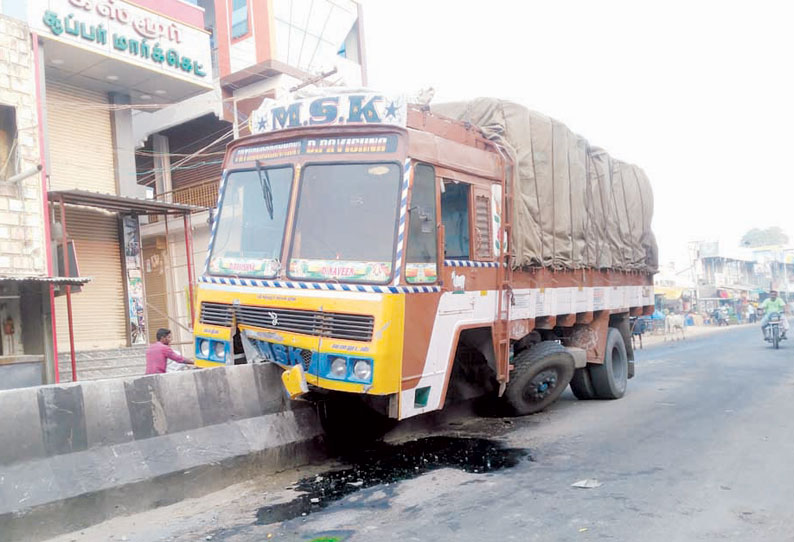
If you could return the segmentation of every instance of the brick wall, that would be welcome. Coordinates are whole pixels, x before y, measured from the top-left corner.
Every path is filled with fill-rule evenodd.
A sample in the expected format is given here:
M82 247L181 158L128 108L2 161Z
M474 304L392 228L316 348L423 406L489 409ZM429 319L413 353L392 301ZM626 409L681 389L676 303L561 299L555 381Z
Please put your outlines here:
M15 107L16 116L18 161L15 167L16 172L24 171L39 164L39 160L34 61L29 30L25 24L15 19L0 16L0 105ZM0 179L0 275L46 275L46 262L42 204L41 175L33 175L16 184Z

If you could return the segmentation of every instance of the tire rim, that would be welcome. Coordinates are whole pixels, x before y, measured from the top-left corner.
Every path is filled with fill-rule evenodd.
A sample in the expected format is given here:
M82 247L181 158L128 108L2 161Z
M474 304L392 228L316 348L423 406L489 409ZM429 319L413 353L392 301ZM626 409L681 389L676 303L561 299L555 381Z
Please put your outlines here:
M546 398L556 389L558 382L558 374L556 370L552 369L548 369L539 373L531 379L525 389L525 394L528 399L534 402L539 402Z

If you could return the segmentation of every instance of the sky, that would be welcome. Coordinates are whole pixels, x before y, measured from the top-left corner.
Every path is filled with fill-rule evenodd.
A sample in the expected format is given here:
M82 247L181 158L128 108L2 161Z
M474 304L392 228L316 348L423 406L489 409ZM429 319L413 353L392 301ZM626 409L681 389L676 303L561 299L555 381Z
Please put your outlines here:
M559 120L618 159L637 164L647 172L654 190L655 204L653 226L660 248L660 262L685 261L687 240L719 239L724 246L736 246L741 235L750 228L776 226L794 234L794 136L794 2L675 1L670 2L546 0L473 2L462 0L362 0L369 87L408 94L433 86L436 102L491 96L513 100Z

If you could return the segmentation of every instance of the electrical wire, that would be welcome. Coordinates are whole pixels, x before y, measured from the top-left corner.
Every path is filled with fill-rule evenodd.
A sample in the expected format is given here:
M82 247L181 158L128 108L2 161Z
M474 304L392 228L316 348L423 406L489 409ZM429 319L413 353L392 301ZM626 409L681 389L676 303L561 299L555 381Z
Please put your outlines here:
M233 135L235 129L231 129L207 145L199 149L194 153L182 158L170 166L168 170L173 171L177 167L183 165L198 154L226 139ZM138 184L148 184L152 180L156 180L156 172L147 177L138 180Z
M164 153L157 153L146 149L133 151L135 155L147 158L168 157L179 157L180 159L168 168L154 168L141 172L136 169L135 173L139 184L148 185L155 181L157 174L167 171L174 171L195 169L208 165L218 165L223 160L207 160L197 163L184 165L195 158L204 158L224 155L226 151L203 152L224 141L234 134L234 128L229 129L225 127L221 129L185 144L172 152ZM112 112L130 110L157 110L176 104L172 103L148 104L124 104L92 103L84 101L70 101L55 98L50 100L58 107L72 111L99 111ZM225 132L209 144L192 153L182 153L178 152L204 141L220 132ZM226 108L237 101L236 97L220 98L221 105ZM237 112L237 120L240 125L246 124L251 116L243 115ZM240 73L261 76L259 72L246 68L236 72ZM119 154L124 151L114 148L114 153ZM32 129L38 126L31 126L26 129ZM316 53L316 49L312 54L312 59Z
M233 130L230 131L206 146L200 149L192 155L185 156L173 164L169 166L168 171L176 171L187 162L207 148L227 138L233 134ZM139 184L148 184L152 181L156 181L157 172L147 175L145 175L138 180ZM158 168L164 172L166 168Z
M215 156L223 156L225 153L225 151L221 151L204 153L197 155L186 153L178 153L174 152L162 153L146 150L136 150L135 153L136 155L146 157L158 157L166 154L173 157L196 156L206 157Z
M184 166L176 166L169 168L153 168L148 170L136 172L138 177L146 176L167 171L181 171L197 169L209 165L213 165L222 164L223 160L213 160L211 161L203 161Z

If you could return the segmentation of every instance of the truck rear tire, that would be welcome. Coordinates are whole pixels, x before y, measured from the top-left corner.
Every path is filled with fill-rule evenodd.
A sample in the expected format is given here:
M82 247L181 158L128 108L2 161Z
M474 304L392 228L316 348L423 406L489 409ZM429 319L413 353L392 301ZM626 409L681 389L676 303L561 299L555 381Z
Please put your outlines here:
M619 399L625 394L628 375L628 359L626 346L622 335L618 329L610 327L607 336L604 363L599 365L589 365L589 371L596 397L600 399Z
M580 400L591 400L596 398L596 393L592 383L592 379L589 373L588 367L584 367L575 370L573 377L570 383L572 391L576 398Z
M574 358L561 344L551 341L545 341L518 353L513 360L514 369L503 398L511 415L526 415L541 411L557 400L569 383L574 373Z

